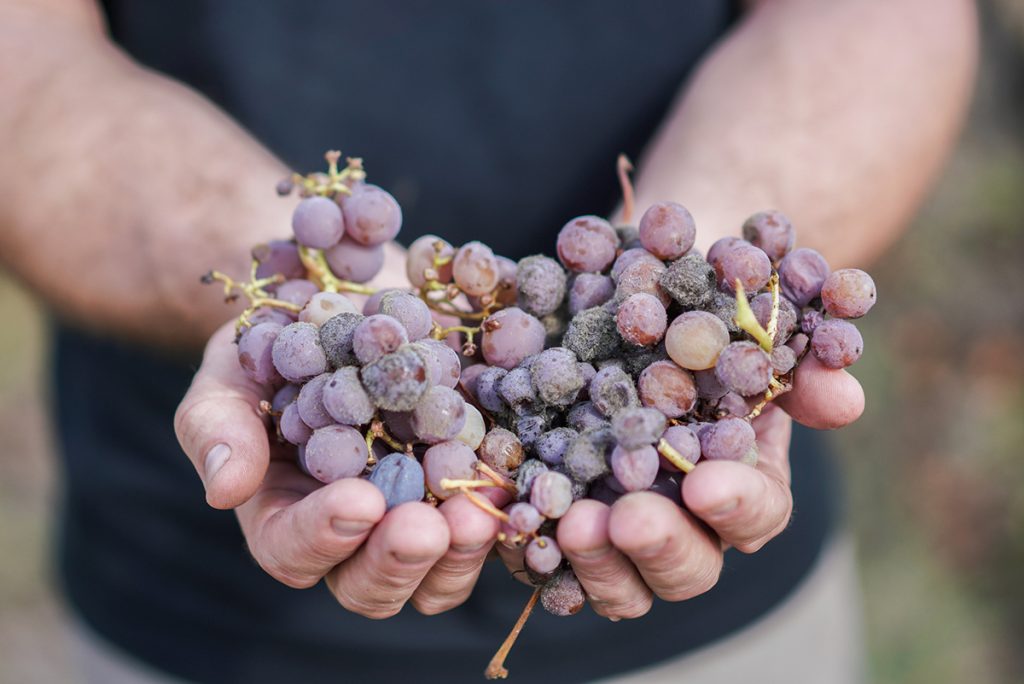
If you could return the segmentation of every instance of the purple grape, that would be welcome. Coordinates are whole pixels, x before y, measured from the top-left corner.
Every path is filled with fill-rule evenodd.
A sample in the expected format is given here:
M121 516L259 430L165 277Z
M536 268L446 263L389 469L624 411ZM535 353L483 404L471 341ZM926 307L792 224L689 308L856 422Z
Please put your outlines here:
M439 499L446 499L458 493L457 490L444 489L440 484L442 479L471 480L476 479L477 472L476 468L477 458L472 449L458 441L446 441L434 445L427 449L423 457L423 466L427 488Z
M663 265L659 259L647 250L642 248L632 248L624 251L617 257L610 271L610 276L614 281L618 281L623 271L638 261L644 261L654 266Z
M597 370L592 364L581 361L577 363L584 381L584 384L579 393L578 398L585 400L589 398L589 387L591 382L596 374Z
M697 397L697 389L693 376L670 360L655 361L640 372L637 383L639 399L642 405L655 409L669 418L678 418L692 411L695 406Z
M298 248L292 241L280 240L274 240L254 246L251 254L253 259L258 262L256 273L256 278L260 279L280 275L286 279L300 279L305 277L306 270L299 256Z
M756 435L751 425L741 418L723 418L701 433L700 438L702 456L710 460L731 460L736 461L743 460L751 450L755 448Z
M464 427L466 419L465 403L460 394L449 388L438 386L428 388L412 412L412 427L419 438L426 443L435 443L454 439Z
M498 387L498 392L501 398L512 410L518 414L529 412L531 408L537 401L537 396L531 380L530 372L526 367L520 366L508 372L500 381Z
M423 357L428 369L429 384L442 386L454 389L460 379L460 361L457 353L446 344L440 341L427 338L420 340L410 345Z
M272 411L281 412L289 404L295 401L301 388L299 385L289 383L283 386L275 392L271 402L271 407Z
M376 361L362 368L361 377L366 391L377 406L390 411L410 411L414 408L428 388L426 365L422 357L411 346L403 346L393 353L385 355Z
M281 436L290 443L297 445L303 445L307 443L312 434L312 430L300 417L297 404L294 402L287 405L282 412L279 422L279 428Z
M496 256L496 260L498 264L499 281L496 299L503 307L514 306L517 304L517 276L518 264L514 261L502 256Z
M609 276L587 273L581 273L576 276L569 291L569 313L574 316L582 310L592 308L604 304L613 298L615 290L615 284Z
M772 270L771 262L765 252L745 242L735 245L720 256L715 266L719 281L719 287L723 292L734 293L737 279L741 283L746 293L750 294L755 293L766 286L771 276Z
M777 320L777 330L772 342L776 345L781 345L785 343L797 328L799 315L795 305L783 296L779 297L779 308ZM772 305L772 293L765 292L758 295L750 301L750 306L755 317L763 328L767 329L771 315Z
M294 211L292 218L292 229L297 241L304 246L319 249L325 249L334 245L341 239L344 232L344 228L342 212L335 202L325 197L313 196L300 201Z
M544 348L545 332L543 324L536 318L516 307L510 307L497 312L485 320L482 325L483 332L481 346L484 358L489 365L496 366L509 370L515 367L527 357L538 353Z
M571 443L564 456L563 463L568 472L574 480L588 483L608 473L607 455L614 444L614 438L609 428L598 428L580 432L579 436Z
M569 406L575 401L584 384L583 374L575 355L569 350L559 347L553 347L545 350L533 357L530 366L530 378L540 400L550 405Z
M795 230L787 217L777 210L770 210L757 213L747 219L742 228L743 237L756 247L762 249L772 262L777 262L792 250L795 242Z
M444 259L448 259L447 263L439 267L434 274L438 282L447 284L452 281L452 266L451 259L455 253L454 247L446 241L434 235L423 235L415 240L408 248L406 258L406 271L409 281L414 287L419 288L426 284L427 280L424 274L429 269L433 269L435 254ZM441 251L436 253L434 245L439 242L443 245Z
M578 432L582 432L587 430L604 427L610 427L610 424L603 414L589 401L583 401L572 406L567 414L566 419L567 425L572 429Z
M559 308L565 295L567 279L565 272L555 260L542 255L533 255L520 260L517 266L515 281L518 306L526 312L538 317L547 315Z
M696 371L694 371L693 376L696 387L698 398L708 400L717 400L728 391L721 383L718 378L714 368Z
M382 269L385 259L385 253L383 245L368 246L361 244L346 236L337 244L325 251L324 255L328 265L333 273L343 280L358 283L365 283L374 278Z
M318 292L309 301L299 315L299 321L311 323L321 327L326 321L335 316L343 313L354 314L358 313L356 306L352 301L342 294L329 292Z
M681 483L680 476L676 473L666 470L660 470L657 475L654 482L649 489L653 492L657 493L668 498L678 505L682 506Z
M600 273L610 266L615 258L618 245L618 237L613 227L605 220L596 216L580 216L569 221L559 232L556 243L557 254L563 265L571 271L579 272Z
M778 263L778 270L780 284L783 294L791 301L799 307L807 306L812 300L819 296L823 285L830 273L830 269L827 262L822 255L813 249L805 248L798 248L787 255Z
M481 407L492 413L498 414L509 408L500 394L500 383L509 372L503 368L497 367L488 367L477 377L476 388L476 397Z
M433 321L430 311L425 302L418 297L405 292L395 291L387 294L380 300L380 313L391 317L399 321L406 330L408 339L414 341L424 338L431 332Z
M482 296L491 292L498 286L500 277L498 264L494 254L490 247L478 241L472 241L459 248L453 260L453 277L456 284L466 295Z
M466 395L475 398L477 395L477 382L480 376L490 367L483 363L474 363L461 370L461 375L458 375L458 367L455 368L458 378L456 382L456 386L460 387ZM456 361L459 361L457 354Z
M790 346L782 345L774 348L770 356L773 369L776 374L781 375L788 373L796 364L796 353Z
M238 339L237 351L239 363L249 378L258 383L268 387L280 382L280 376L274 366L272 352L275 341L282 330L282 326L268 322L255 325L245 330Z
M830 319L819 325L815 330L811 338L811 348L815 356L824 365L830 368L837 369L845 368L856 362L862 354L864 343L860 332L853 324L841 319Z
M252 327L261 323L274 323L283 327L295 322L297 319L296 315L291 312L279 308L268 306L260 306L253 313L249 315L249 322Z
M801 333L796 333L785 345L792 349L796 357L799 358L806 350L810 340L807 334Z
M536 477L545 472L549 471L548 466L542 462L536 459L528 459L523 462L516 474L516 484L519 494L519 498L527 498L529 495Z
M566 475L553 471L548 471L538 475L532 485L530 492L530 502L541 514L550 519L558 519L567 512L573 501L571 480Z
M651 206L643 215L639 224L639 236L643 247L661 260L673 260L682 256L693 247L696 234L696 229L693 217L686 208L676 202L661 202Z
M402 224L402 209L392 195L375 185L363 183L353 187L351 196L343 198L341 202L346 234L360 244L370 246L379 245L395 238L399 232Z
M815 329L825 320L823 314L815 308L808 308L803 311L800 320L800 327L802 332L807 335L812 335Z
M662 434L662 438L685 459L691 463L697 463L701 455L701 451L700 442L695 431L687 426L679 425L670 427ZM669 469L673 471L677 471L674 465L670 464Z
M772 376L772 367L769 355L755 343L744 341L730 343L720 354L716 367L717 376L721 383L730 390L744 396L751 396L763 393L767 390Z
M560 465L571 442L578 436L578 432L568 427L559 427L542 434L534 444L534 449L537 455L546 463L550 465Z
M416 458L398 453L390 453L379 460L368 478L384 495L387 511L403 503L422 500L425 493L425 481L423 469Z
M479 457L482 461L496 470L507 475L516 471L523 461L524 457L523 447L518 437L510 431L499 427L495 427L485 434L478 450Z
M514 431L525 449L532 449L536 440L549 428L549 420L543 413L535 413L525 412L516 417L514 423Z
M727 252L737 245L742 244L744 240L735 236L727 236L719 239L711 245L706 256L706 261L717 271L720 258Z
M546 575L555 571L561 563L562 555L557 543L551 538L547 536L541 536L530 541L525 550L525 562L532 570L542 575Z
M340 479L359 476L363 471L369 456L365 440L361 434L352 427L340 425L330 425L314 431L305 446L304 461L311 475L322 482L330 483Z
M286 281L278 286L275 294L277 299L304 307L314 295L321 291L315 283L308 280L300 279Z
M544 521L543 515L530 503L521 502L511 505L506 511L509 517L509 524L517 533L531 534L537 531Z
M369 364L396 350L409 341L405 328L396 318L383 314L375 314L362 320L352 333L353 352L362 365Z
M331 377L331 373L324 373L313 378L302 387L295 402L300 416L309 427L316 429L332 424L334 420L327 411L323 403L323 390L326 384Z
M729 331L725 324L716 315L703 311L690 311L682 314L672 321L665 334L665 347L670 358L682 368L697 371L713 367L722 351L729 343Z
M615 415L620 409L639 406L639 399L632 379L620 368L611 366L599 370L592 381L590 387L590 393L591 401L596 409L609 418Z
M640 491L647 489L653 484L658 472L660 463L658 453L651 445L645 445L632 449L628 449L620 445L613 449L610 460L612 469L616 479L627 492Z
M659 285L668 295L685 309L706 309L714 303L717 286L716 274L714 268L698 255L688 254L672 263L659 277Z
M670 295L661 287L660 280L666 271L666 266L659 261L652 262L648 260L640 259L622 270L618 278L614 298L616 302L621 302L633 295L639 293L644 293L654 296L666 307L671 303Z
M353 335L356 328L364 319L364 315L357 313L340 313L330 318L320 326L319 338L327 358L333 367L338 367L357 364L358 360L353 349Z
M302 382L324 372L327 367L327 359L320 341L319 329L310 323L293 323L281 329L274 342L272 350L272 358L274 366L283 378L291 382Z
M379 307L380 303L384 296L391 292L400 291L396 288L386 288L380 290L369 296L364 303L362 312L364 316L374 315L380 313Z
M616 316L617 330L625 341L636 346L651 346L656 344L661 340L665 333L667 325L667 313L665 307L657 297L643 292L631 295L620 304Z
M731 416L741 418L747 416L750 410L746 399L740 395L734 392L727 392L724 396L720 398L717 406L718 416L721 417Z
M831 273L825 281L821 290L822 302L827 313L834 317L848 319L858 318L866 314L874 306L876 299L876 286L870 275L860 269L841 269Z
M626 408L618 412L612 419L612 432L619 445L626 449L636 449L642 446L656 443L666 428L667 423L665 415L653 408Z
M354 426L364 425L372 421L376 408L360 382L358 369L352 365L340 369L331 375L322 390L323 409L338 423Z

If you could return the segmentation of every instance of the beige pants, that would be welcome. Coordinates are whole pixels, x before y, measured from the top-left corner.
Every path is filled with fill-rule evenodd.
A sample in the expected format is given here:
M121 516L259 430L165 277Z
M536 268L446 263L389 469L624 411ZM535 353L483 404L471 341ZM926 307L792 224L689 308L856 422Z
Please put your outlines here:
M600 684L739 684L754 682L758 684L862 684L865 680L860 599L852 542L843 538L827 549L806 582L788 599L762 618L735 634L689 654L627 675L601 680ZM77 624L70 632L72 662L81 684L185 684L136 661L107 643L83 626Z

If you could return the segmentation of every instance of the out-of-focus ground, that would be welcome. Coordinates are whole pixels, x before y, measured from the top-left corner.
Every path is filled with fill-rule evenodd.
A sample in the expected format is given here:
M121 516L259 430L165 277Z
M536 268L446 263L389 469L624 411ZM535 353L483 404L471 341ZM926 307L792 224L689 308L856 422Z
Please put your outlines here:
M868 409L861 422L835 435L846 466L851 494L851 517L859 543L872 674L877 684L1014 683L1024 681L1024 498L1024 138L1024 2L1003 0L987 16L983 73L968 128L952 162L903 241L872 269L879 289L879 304L862 323L867 353L853 370L867 388ZM57 481L45 411L45 318L23 290L0 275L0 551L0 684L68 681L69 666L61 637L61 614L52 592L47 559L50 513Z

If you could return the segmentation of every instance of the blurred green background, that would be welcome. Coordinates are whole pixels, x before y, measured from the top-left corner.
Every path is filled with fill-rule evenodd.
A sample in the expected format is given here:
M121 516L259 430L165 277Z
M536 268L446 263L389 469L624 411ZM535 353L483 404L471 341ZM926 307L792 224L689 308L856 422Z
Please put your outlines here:
M951 163L903 240L881 262L870 266L879 288L879 304L862 324L867 353L853 370L866 387L869 408L859 423L835 435L848 477L851 518L858 542L873 680L879 684L1016 683L1024 681L1024 421L1024 141L1024 1L1005 0L984 4L983 66L969 123ZM69 680L60 609L50 589L47 559L51 503L57 486L45 409L46 328L44 316L26 292L0 274L0 571L0 683L57 682Z

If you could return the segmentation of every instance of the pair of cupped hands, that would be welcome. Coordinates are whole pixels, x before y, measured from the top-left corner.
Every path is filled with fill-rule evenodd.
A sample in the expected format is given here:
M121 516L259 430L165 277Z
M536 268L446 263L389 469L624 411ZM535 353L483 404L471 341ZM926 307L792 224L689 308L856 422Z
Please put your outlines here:
M386 512L384 498L374 485L363 479L344 479L325 485L299 471L290 450L271 437L257 405L271 394L247 377L238 362L233 321L221 327L209 341L200 367L174 418L177 437L205 486L207 502L217 509L234 509L252 556L267 573L288 586L308 589L322 579L343 608L370 618L388 618L410 603L421 613L435 614L457 607L470 596L482 567L494 547L499 523L460 494L435 507L423 502L406 503ZM865 407L861 385L847 371L827 369L809 354L796 371L793 390L777 399L753 422L760 452L757 467L726 461L703 461L681 481L685 511L660 493L638 492L622 496L611 507L594 500L577 500L558 524L557 541L584 588L592 609L611 620L645 615L655 597L678 602L709 591L717 582L728 546L752 554L787 527L793 507L788 453L793 419L812 428L838 428L857 419ZM522 569L522 553L496 546L510 570Z

